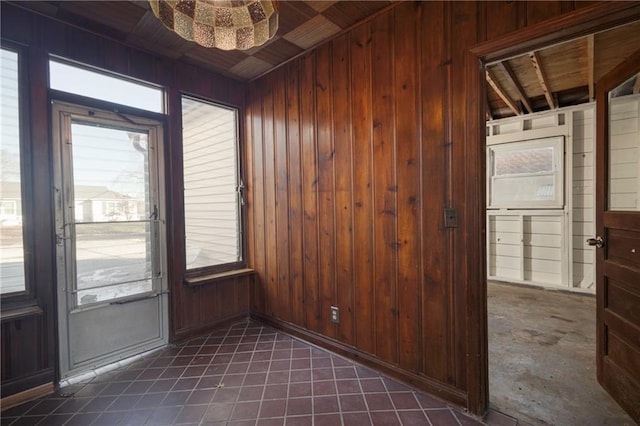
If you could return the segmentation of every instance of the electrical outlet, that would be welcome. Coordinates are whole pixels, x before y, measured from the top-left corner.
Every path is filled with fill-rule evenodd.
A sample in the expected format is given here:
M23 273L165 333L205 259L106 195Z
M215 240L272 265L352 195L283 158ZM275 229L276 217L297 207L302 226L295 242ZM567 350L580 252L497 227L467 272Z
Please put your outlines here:
M339 308L335 306L331 306L330 309L330 317L332 322L335 323L339 323Z

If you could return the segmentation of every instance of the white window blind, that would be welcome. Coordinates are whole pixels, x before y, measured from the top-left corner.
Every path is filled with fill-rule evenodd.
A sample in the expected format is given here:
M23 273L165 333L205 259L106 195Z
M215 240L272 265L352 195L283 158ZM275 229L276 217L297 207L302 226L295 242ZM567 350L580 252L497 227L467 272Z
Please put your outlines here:
M236 263L242 260L240 228L241 224L238 190L239 183L237 143L237 114L235 110L189 98L182 97L183 125L184 214L185 222L186 268L188 270Z

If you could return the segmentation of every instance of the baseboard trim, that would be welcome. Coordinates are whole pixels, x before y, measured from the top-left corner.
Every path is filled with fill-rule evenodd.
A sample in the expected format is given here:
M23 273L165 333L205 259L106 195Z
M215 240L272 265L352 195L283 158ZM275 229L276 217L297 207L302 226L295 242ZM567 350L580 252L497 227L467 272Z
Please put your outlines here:
M2 398L0 402L1 410L3 411L21 404L53 393L55 388L53 383L47 383L15 394Z
M464 410L467 410L467 393L435 381L424 376L404 370L397 366L382 360L372 355L317 333L284 321L254 312L250 317L291 335L336 353L340 355L374 369L439 398Z

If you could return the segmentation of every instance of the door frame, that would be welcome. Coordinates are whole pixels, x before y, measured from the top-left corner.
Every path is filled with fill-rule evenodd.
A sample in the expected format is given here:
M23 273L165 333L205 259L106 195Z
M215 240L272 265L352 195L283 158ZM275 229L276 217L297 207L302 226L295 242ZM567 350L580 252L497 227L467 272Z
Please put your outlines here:
M465 112L466 124L465 145L469 151L465 157L465 168L472 178L466 181L465 227L467 231L465 235L468 257L467 310L466 322L467 336L467 408L470 412L482 416L489 408L488 345L486 246L486 212L486 152L485 121L486 96L485 63L504 59L632 22L640 19L640 2L617 2L592 5L513 32L494 40L481 43L470 49L465 56L465 91L468 95Z
M56 235L60 231L58 222L65 219L60 216L60 211L65 204L61 188L56 187L61 183L69 183L64 176L69 173L64 168L63 158L67 155L60 146L63 134L61 116L55 113L58 107L60 113L65 107L67 112L94 110L97 115L97 121L111 120L110 116L125 123L133 119L139 121L134 126L152 129L156 139L154 146L155 153L153 163L149 162L148 166L155 180L151 189L160 212L158 229L152 237L157 239L156 243L158 252L154 257L162 273L157 291L143 295L143 299L149 296L157 297L159 313L161 338L161 346L170 342L169 283L167 232L166 162L165 158L166 136L166 121L163 115L69 94L51 91L54 95L50 97L49 116L51 125L52 165L54 196L54 219ZM66 257L67 247L61 248L54 242L57 272L55 289L57 296L55 306L57 335L56 344L57 348L56 379L60 380L97 369L91 363L106 360L106 365L158 347L156 340L126 348L115 354L101 355L81 364L75 368L70 368L71 350L71 342L69 334L69 312L70 302L65 293L68 277L68 266L60 267ZM73 308L79 311L88 311L111 304L107 302L83 308ZM124 297L117 302L123 303L134 302L139 299L135 295L130 298Z

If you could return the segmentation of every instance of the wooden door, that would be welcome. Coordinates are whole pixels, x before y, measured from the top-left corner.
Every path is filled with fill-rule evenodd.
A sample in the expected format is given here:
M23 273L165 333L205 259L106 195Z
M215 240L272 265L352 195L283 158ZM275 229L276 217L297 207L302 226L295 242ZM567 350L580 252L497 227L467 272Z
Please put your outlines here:
M597 246L596 254L597 280L597 371L598 381L629 414L636 421L640 423L640 86L640 50L597 82L597 130L596 236L588 240L588 244Z

